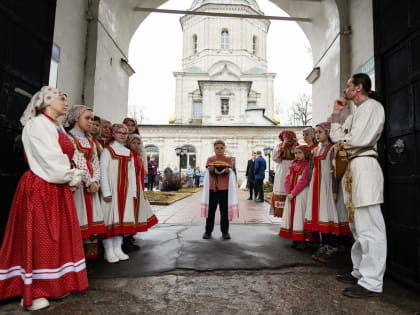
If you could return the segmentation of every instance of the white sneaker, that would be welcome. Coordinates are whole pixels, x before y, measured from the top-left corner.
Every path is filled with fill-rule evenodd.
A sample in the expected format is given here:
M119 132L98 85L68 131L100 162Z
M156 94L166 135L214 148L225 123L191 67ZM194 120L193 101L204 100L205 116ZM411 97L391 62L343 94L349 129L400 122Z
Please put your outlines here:
M32 300L32 305L28 307L25 307L25 309L30 311L34 311L43 309L48 307L50 304L47 298L39 298L37 299ZM24 307L23 304L23 298L22 298L20 303L21 307Z

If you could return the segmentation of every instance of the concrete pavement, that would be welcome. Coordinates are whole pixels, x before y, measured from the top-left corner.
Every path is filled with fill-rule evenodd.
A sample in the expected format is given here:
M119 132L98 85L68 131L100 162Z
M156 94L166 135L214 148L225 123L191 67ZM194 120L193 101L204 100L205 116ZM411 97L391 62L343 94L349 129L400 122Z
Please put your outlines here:
M101 260L88 263L89 289L83 293L72 293L69 297L51 302L51 307L38 313L45 314L98 314L103 315L116 314L305 314L420 314L420 303L415 293L387 279L384 286L385 292L383 296L367 299L350 299L341 295L341 291L348 286L335 280L335 273L351 271L350 253L342 253L331 265L322 265L311 260L310 256L314 248L298 251L291 248L290 241L278 237L279 224L251 224L254 220L266 222L280 222L268 215L269 205L246 200L247 193L240 192L240 219L230 225L231 240L222 240L219 225L215 226L212 240L201 239L204 228L204 219L199 217L201 192L167 207L153 207L161 223L140 236L138 242L142 247L141 251L130 253L130 260L110 265ZM19 305L19 298L0 302L0 314L27 314Z

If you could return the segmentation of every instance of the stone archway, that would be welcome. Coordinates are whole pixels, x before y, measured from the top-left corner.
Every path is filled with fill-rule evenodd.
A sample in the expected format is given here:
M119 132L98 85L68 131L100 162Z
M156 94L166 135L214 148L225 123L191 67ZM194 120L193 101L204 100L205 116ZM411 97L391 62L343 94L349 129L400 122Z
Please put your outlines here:
M122 118L127 114L128 82L131 70L128 63L128 52L131 38L139 26L150 13L138 12L133 11L135 7L142 7L157 8L169 0L144 1L134 0L121 1L101 0L89 0L86 51L86 58L83 90L82 95L86 104L92 104L95 111L100 115L107 115L117 119ZM345 1L340 0L310 1L270 0L291 16L299 16L311 18L312 22L308 23L302 22L298 23L308 38L313 50L314 67L321 67L321 75L313 86L314 121L321 121L329 113L331 100L340 95L346 80L350 73L349 39L347 30L349 11Z

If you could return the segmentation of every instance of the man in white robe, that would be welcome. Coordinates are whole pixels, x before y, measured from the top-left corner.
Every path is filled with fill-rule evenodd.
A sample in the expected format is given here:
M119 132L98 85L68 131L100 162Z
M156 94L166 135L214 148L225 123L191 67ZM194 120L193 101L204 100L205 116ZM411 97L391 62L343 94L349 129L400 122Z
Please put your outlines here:
M352 274L337 275L337 280L347 283L355 284L355 286L343 290L343 295L358 298L379 295L383 289L383 280L386 264L387 245L385 225L380 205L383 201L383 188L384 184L383 173L377 160L376 146L384 127L385 117L383 106L373 98L376 93L371 91L371 80L366 74L356 74L349 79L343 97L335 101L333 113L331 117L332 122L330 136L334 142L343 141L350 157L350 166L352 177L352 200L354 208L354 221L350 225L355 241L351 253L353 268ZM342 123L340 116L341 111L347 107L349 101L353 101L356 110ZM346 193L346 202L348 205L350 194Z

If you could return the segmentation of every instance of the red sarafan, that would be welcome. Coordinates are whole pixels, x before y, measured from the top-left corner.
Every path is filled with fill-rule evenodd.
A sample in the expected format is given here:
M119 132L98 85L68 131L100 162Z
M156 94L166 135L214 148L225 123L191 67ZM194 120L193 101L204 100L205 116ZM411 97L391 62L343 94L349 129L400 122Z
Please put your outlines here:
M60 297L70 292L87 290L88 285L82 241L76 210L72 193L68 184L57 184L48 182L35 174L32 170L28 170L20 180L13 201L3 243L0 252L0 300L23 295L23 305L27 307L32 305L32 300L41 298ZM70 170L70 161L74 153L74 146L63 131L57 127L59 146L64 154L68 156ZM55 128L55 120L45 115L41 115L33 120L42 120L41 124L45 125L49 123Z

